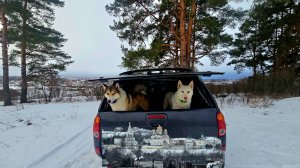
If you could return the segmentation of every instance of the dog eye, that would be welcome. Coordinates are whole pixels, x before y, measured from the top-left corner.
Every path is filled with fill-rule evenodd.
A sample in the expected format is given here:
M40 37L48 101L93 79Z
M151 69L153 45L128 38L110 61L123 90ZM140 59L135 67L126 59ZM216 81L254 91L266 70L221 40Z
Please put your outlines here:
M112 93L113 96L115 93Z

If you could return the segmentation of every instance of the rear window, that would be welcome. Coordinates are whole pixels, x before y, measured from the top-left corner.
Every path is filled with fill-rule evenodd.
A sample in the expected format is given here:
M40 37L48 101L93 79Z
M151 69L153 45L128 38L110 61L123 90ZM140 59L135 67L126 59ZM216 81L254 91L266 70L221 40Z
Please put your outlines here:
M172 109L169 105L166 109L164 106L167 93L174 93L177 91L178 83L179 79L182 84L188 86L193 80L193 92L190 104L190 108L184 110L195 109L208 108L215 107L215 105L210 94L207 90L203 83L198 77L185 77L157 79L143 79L119 80L111 82L110 85L118 83L119 87L123 89L127 94L121 96L129 96L133 97L136 95L135 91L136 85L142 86L147 89L145 89L146 95L143 91L145 97L149 103L149 109L145 110L139 106L136 110L128 110L131 111L165 111L182 110L184 109ZM112 109L109 103L110 102L114 101L118 102L120 100L116 100L104 97L100 110L101 111L125 111L123 110L112 110ZM184 95L180 101L184 101ZM184 92L188 92L185 89ZM135 100L130 99L134 102Z

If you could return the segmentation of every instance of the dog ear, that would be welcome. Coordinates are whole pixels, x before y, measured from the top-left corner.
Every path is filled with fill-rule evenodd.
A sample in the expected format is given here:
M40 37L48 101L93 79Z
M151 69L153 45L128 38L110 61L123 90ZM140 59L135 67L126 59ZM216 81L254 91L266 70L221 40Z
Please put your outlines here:
M194 88L194 84L193 79L189 84L189 86L193 89Z
M182 80L179 80L177 86L177 88L179 88L183 85L181 81Z
M119 83L115 83L115 86L117 90L121 90L120 89Z
M104 91L106 90L107 86L106 84L103 84L102 87Z

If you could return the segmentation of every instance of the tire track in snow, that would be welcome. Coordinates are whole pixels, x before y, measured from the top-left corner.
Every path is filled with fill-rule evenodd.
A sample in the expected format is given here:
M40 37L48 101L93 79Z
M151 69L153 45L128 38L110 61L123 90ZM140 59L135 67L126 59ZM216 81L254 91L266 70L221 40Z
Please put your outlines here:
M292 158L300 160L300 157L296 155L289 154L277 152L271 151L262 151L265 153L275 155L282 156L280 157Z
M108 168L106 167L102 167L102 162L101 158L100 158L95 154L94 147L91 145L89 150L85 152L82 152L78 158L73 160L72 162L65 163L65 165L61 168L102 168Z
M45 168L48 166L55 167L64 166L60 164L66 164L70 161L70 157L73 158L72 155L78 155L81 151L85 149L88 150L89 148L89 144L92 144L91 135L91 130L92 126L90 125L70 138L66 141L49 152L45 154L45 155L34 161L31 164L26 167L29 168L38 168L42 167ZM57 160L61 161L57 163L59 165L54 165ZM61 157L61 159L57 158ZM90 137L90 142L89 140ZM70 155L72 156L67 156Z

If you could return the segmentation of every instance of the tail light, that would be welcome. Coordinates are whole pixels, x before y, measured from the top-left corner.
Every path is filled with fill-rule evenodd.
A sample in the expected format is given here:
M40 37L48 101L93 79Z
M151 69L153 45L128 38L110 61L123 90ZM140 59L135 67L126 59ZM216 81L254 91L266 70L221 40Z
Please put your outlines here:
M95 151L97 155L100 155L101 154L100 149L101 148L95 148Z
M220 137L225 136L226 132L226 125L225 121L224 116L221 112L218 112L217 115L218 129L218 136Z
M93 134L94 138L97 138L95 139L100 140L101 136L100 138L100 125L101 119L99 115L98 113L94 120L93 130Z

